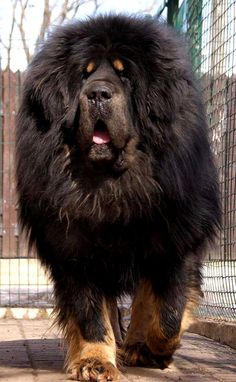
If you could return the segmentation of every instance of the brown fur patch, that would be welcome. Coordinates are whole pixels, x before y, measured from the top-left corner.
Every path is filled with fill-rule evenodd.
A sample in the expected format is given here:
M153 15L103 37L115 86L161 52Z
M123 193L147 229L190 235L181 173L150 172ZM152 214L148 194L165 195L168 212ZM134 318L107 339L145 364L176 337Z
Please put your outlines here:
M161 304L162 306L161 299L157 296L153 296L153 310L151 319L149 323L147 336L146 340L147 344L153 354L157 355L163 357L163 356L170 357L177 348L180 341L180 334L172 338L166 338L164 331L161 325L160 319L161 311Z
M183 314L181 322L180 329L179 333L175 336L171 338L167 338L160 323L160 312L162 303L160 298L158 296L154 297L153 296L154 306L152 319L149 325L147 340L147 343L149 347L154 354L159 355L163 357L170 357L178 347L182 336L183 332L186 331L194 320L194 311L198 303L199 299L199 291L193 288L189 288L187 298L187 302Z
M110 321L109 314L105 300L103 303L103 317L104 323L107 333L104 339L104 342L89 342L84 339L79 328L73 319L69 321L64 330L64 334L68 344L68 350L66 364L68 371L72 372L73 378L82 378L82 380L93 380L95 374L98 375L101 381L114 380L119 374L119 373L116 367L116 345L114 335ZM85 379L90 377L92 379Z
M124 70L124 66L123 62L119 59L117 59L113 61L113 66L116 70L121 72L122 71Z
M181 323L181 334L189 328L191 324L195 321L196 317L195 316L195 312L198 305L201 297L201 293L198 289L194 288L189 288L187 299L187 301L183 315Z
M137 293L134 298L132 306L131 322L129 327L125 341L125 344L132 345L136 343L145 341L147 333L148 325L151 319L153 306L152 305L153 301L152 300L152 296L150 291L150 287L146 281L140 283Z
M145 343L136 343L136 344L128 346L126 346L124 358L124 363L129 366L152 367L157 367L161 369L167 368L170 362L171 362L172 358L171 356L169 357L164 356L164 357L153 354Z
M86 68L86 72L89 74L93 72L95 68L95 64L92 60L91 62L89 62Z
M162 302L161 298L153 293L150 283L147 281L142 281L133 302L131 320L130 325L125 342L123 359L124 358L125 363L134 366L148 366L155 365L161 368L166 368L172 359L172 355L179 345L182 334L189 326L193 320L194 316L193 312L199 300L199 292L191 287L189 290L186 305L182 319L179 333L172 338L168 338L165 334L164 329L161 325L161 316Z
M120 376L120 374L116 368L112 363L108 362L102 362L98 360L95 358L91 358L89 359L85 359L80 361L79 369L76 369L72 375L72 378L76 380L89 381L98 381L98 380L102 382L118 380Z

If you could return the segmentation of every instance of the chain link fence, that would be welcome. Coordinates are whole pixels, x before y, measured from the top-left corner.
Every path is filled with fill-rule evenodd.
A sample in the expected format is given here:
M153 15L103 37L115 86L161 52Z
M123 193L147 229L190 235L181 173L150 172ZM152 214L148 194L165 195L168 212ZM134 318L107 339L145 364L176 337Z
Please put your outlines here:
M0 307L51 307L53 303L52 298L52 288L47 276L36 258L36 254L32 251L29 253L24 235L19 230L17 218L17 211L15 185L14 151L15 139L15 119L23 78L23 72L19 71L12 71L11 65L5 65L4 69L0 67ZM4 54L2 45L0 44L0 53Z
M199 315L219 319L236 320L236 314L236 4L235 0L186 0L181 2L175 1L163 2L158 17L167 14L168 21L184 32L189 38L194 69L201 82L209 124L212 147L218 165L223 211L223 228L216 246L206 256L203 269L204 282L203 286L204 298L199 309ZM9 66L1 70L0 64L0 174L2 182L0 184L0 306L48 307L52 306L52 288L47 277L35 257L34 253L27 253L24 237L18 231L14 175L14 134L15 118L23 72L13 72Z
M204 281L203 289L204 293L204 298L199 310L199 315L214 318L232 320L236 320L236 4L235 0L184 0L175 15L173 14L172 23L186 34L189 40L193 65L196 75L201 82L206 111L208 119L210 137L218 168L223 212L223 228L216 247L209 252L205 259L203 271Z

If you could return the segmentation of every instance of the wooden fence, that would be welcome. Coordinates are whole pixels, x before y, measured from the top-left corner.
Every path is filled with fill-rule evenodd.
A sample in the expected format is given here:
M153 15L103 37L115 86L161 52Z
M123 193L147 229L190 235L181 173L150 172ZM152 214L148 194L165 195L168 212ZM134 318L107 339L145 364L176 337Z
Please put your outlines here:
M4 258L27 257L28 253L26 247L26 242L22 234L20 234L19 229L17 215L17 201L15 185L15 120L19 99L22 80L22 72L13 73L11 70L7 69L1 72L1 76L0 83L1 87L0 102L1 113L0 128L0 172L1 176L0 187L1 208L0 212L1 216L0 225L1 223L0 238L0 257ZM33 256L32 252L29 256Z

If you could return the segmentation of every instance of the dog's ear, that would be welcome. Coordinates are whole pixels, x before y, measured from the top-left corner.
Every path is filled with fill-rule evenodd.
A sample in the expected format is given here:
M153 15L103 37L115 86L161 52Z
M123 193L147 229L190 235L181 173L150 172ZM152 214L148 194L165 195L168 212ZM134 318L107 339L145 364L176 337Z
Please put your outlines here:
M22 107L24 107L24 114L28 116L39 131L46 132L51 128L63 126L66 127L70 127L73 123L78 107L78 102L79 84L75 89L75 85L71 86L70 81L70 76L67 72L66 68L62 69L61 64L54 61L49 61L47 57L40 53L33 61L28 70L25 77L22 103Z
M151 47L148 66L152 68L149 74L149 85L146 98L151 119L156 118L164 121L168 124L172 124L178 117L185 102L190 103L195 96L198 98L198 89L196 89L195 81L192 70L186 40L182 35L178 36L178 32L165 25L156 25L156 37Z
M195 93L198 93L194 90L195 86L192 76L190 75L181 68L179 69L173 68L163 72L161 82L158 79L152 82L149 87L147 97L147 103L149 108L150 116L156 116L157 119L165 121L168 123L173 123L176 119L185 101L186 103L190 102Z

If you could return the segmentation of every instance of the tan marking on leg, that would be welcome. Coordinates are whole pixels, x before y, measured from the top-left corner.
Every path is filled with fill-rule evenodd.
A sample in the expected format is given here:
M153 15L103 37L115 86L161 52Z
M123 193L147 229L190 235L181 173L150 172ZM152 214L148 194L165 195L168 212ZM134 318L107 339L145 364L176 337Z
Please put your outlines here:
M148 361L149 353L145 347L146 338L147 336L148 326L152 316L153 302L151 291L149 284L145 281L141 281L135 296L133 300L132 307L131 319L130 323L124 343L124 350L122 356L124 363L130 366L145 366Z
M172 355L179 345L182 334L192 322L194 316L193 312L199 299L199 292L195 289L189 288L186 306L184 311L179 333L175 336L171 338L167 338L161 324L161 317L162 301L161 297L154 294L151 286L148 281L142 281L133 302L130 328L129 328L125 342L125 348L124 361L130 365L148 365L148 360L153 358L158 363L158 359L160 359L161 368L167 367L171 360Z
M148 331L146 340L147 344L151 351L153 353L158 356L167 356L167 357L171 356L178 346L180 339L180 334L172 338L167 338L161 325L160 319L161 313L161 307L162 303L160 298L157 296L153 296L153 313L151 319L149 323Z
M136 294L133 301L132 306L131 320L130 324L125 341L125 344L131 345L137 342L141 342L145 341L147 333L148 325L152 315L152 305L153 301L152 296L150 292L150 287L146 281L142 281L139 286Z
M189 328L192 323L196 320L196 309L198 306L200 301L201 295L201 291L196 288L189 288L187 297L187 301L183 315L181 323L181 334Z
M119 373L116 367L116 346L115 339L110 320L106 302L104 300L103 307L103 317L104 323L107 333L103 342L90 342L84 339L79 328L72 317L69 322L68 322L64 331L65 337L68 343L68 350L66 364L67 370L71 372L73 379L85 381L96 380L98 376L100 382L117 380L119 377Z
M194 320L194 312L198 303L199 299L199 291L193 288L189 288L187 295L187 300L186 304L181 321L180 330L178 334L172 338L167 338L160 323L160 316L162 301L158 296L154 297L155 300L154 305L153 315L149 325L148 333L147 338L147 344L150 349L154 354L167 357L171 356L178 347L182 336L183 332L186 331Z

